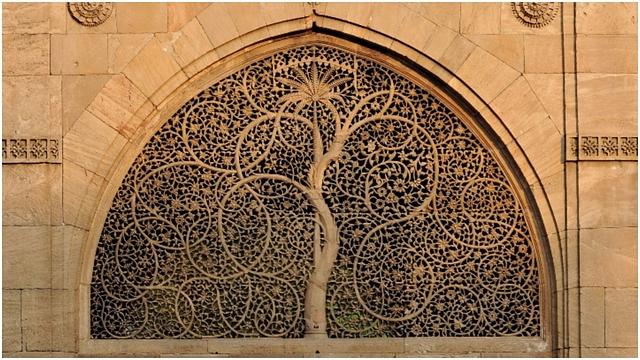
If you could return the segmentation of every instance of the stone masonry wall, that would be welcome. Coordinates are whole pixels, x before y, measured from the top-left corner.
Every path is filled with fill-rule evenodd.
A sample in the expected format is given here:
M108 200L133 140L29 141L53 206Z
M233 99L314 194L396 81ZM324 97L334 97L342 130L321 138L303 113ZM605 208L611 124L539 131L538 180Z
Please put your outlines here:
M95 247L91 231L103 210L102 195L117 182L127 150L141 144L175 100L211 66L256 44L272 42L275 37L316 28L358 38L394 52L434 74L474 107L500 137L531 188L543 219L555 281L554 348L536 352L536 356L637 357L637 263L638 243L637 180L638 32L636 3L582 3L558 5L559 11L544 27L530 27L518 21L509 3L117 3L102 25L86 27L73 20L65 3L2 3L3 64L2 269L3 357L180 353L243 354L250 348L252 353L314 355L314 345L301 346L258 343L245 348L238 339L222 347L205 342L174 341L98 345L88 342L83 315L87 308L85 265ZM525 346L506 348L477 345L459 346L443 341L432 346L401 340L384 349L372 342L334 347L333 357L349 352L381 356L423 355L498 356L532 355ZM635 141L635 155L625 155L629 145Z

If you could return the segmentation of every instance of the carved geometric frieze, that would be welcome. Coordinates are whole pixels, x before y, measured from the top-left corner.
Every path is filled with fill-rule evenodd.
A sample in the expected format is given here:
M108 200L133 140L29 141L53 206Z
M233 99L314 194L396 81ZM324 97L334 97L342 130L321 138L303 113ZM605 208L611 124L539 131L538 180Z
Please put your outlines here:
M541 336L540 272L528 213L504 168L472 129L471 120L461 118L444 99L426 86L366 56L325 45L307 45L284 50L254 61L203 90L175 112L142 149L114 196L97 245L91 284L91 337L95 339L223 338L240 337L327 338L402 337L532 337Z
M31 139L23 138L16 138L14 139L2 139L2 163L61 163L60 144L60 139L35 138Z
M79 24L86 26L96 26L101 24L107 20L113 12L114 6L114 2L68 2L68 8L71 15Z
M511 2L513 12L517 19L523 24L529 27L538 28L542 27L550 23L557 15L561 4L557 2Z
M566 157L567 161L593 161L591 160L618 161L624 160L631 161L637 161L638 157L638 137L634 136L582 136L578 137L570 137L568 143Z

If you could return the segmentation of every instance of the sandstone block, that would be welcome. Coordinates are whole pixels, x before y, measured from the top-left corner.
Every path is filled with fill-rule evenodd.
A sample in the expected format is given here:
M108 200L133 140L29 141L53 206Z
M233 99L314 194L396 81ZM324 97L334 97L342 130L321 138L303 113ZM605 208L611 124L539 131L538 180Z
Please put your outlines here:
M165 339L159 342L155 340L84 340L80 345L80 349L79 356L97 355L114 357L118 355L129 354L129 356L137 354L154 354L173 353L198 354L207 353L207 341L199 339L195 340L187 339Z
M638 351L637 346L633 348L582 348L580 355L586 358L638 358Z
M442 57L447 49L451 44L457 36L456 32L444 26L437 27L424 48L423 51L426 55L433 59L438 59Z
M457 32L460 27L460 4L456 3L446 3L442 2L438 3L432 3L426 2L420 4L420 8L418 10L419 14L437 25L445 26Z
M77 119L96 96L109 79L109 75L89 75L87 76L66 76L62 77L62 109L63 115L62 128L62 134L66 134L73 125Z
M108 70L108 59L107 34L87 34L59 35L53 34L51 40L51 72L54 74L107 74Z
M477 46L466 38L460 35L458 35L447 48L443 55L438 60L441 64L451 72L456 73L461 66L466 60Z
M2 81L3 89L2 94L3 100L2 115L4 120L3 125L3 137L42 138L59 137L61 124L59 115L60 105L61 80L59 76L3 76Z
M139 124L135 121L131 122L133 115L147 102L147 98L125 75L116 75L110 79L87 108L88 111L129 139ZM149 113L139 114L144 117ZM147 108L150 113L151 108Z
M460 32L463 34L471 33L472 34L500 34L501 3L462 3L460 10Z
M637 214L638 208L637 198L638 194L638 170L636 162L584 162L579 169L580 225L582 229L608 227L630 227L637 226L638 222Z
M76 226L85 229L89 228L90 215L83 206L87 202L91 203L95 201L99 190L104 180L93 173L70 161L63 161L64 171L64 223Z
M400 26L398 33L399 40L412 47L419 50L424 48L437 27L438 26L415 12L410 12Z
M71 352L76 351L77 335L77 315L78 311L77 306L77 296L76 291L62 290L51 290L51 331L52 345L51 349L54 351L64 351Z
M525 57L524 46L524 37L520 35L496 35L474 34L465 34L465 37L495 57L514 69L520 72L524 72L524 61Z
M637 3L596 3L578 2L576 5L576 32L580 34L605 34L609 35L614 34L637 35L638 31L638 7Z
M81 252L86 231L82 229L72 226L65 226L63 227L56 227L53 231L63 233L52 237L51 259L52 269L52 289L76 290L78 282L78 272L81 261Z
M224 4L237 30L239 35L242 35L262 27L266 26L266 22L263 13L262 15L261 3L251 3L232 2Z
M637 35L630 36L590 35L582 35L578 34L576 41L577 71L581 73L608 73L612 74L619 73L637 74L638 62L638 40Z
M356 2L352 2L348 12L346 20L351 23L359 25L363 27L367 27L368 26L372 16L373 10L375 3Z
M112 74L119 74L128 64L144 47L154 36L153 34L146 33L144 34L108 34L108 71Z
M167 32L167 3L154 2L134 3L128 3L125 2L117 4L117 11L116 15L117 25L117 29L119 33L154 33Z
M22 226L57 225L61 224L62 220L60 211L62 207L62 170L60 164L12 164L3 166L2 198L3 206L3 226L15 225Z
M589 286L608 287L637 286L637 266L638 262L637 255L637 235L637 228L631 227L627 228L585 229L580 229L581 286Z
M399 30L403 22L397 19L405 19L412 11L402 3L389 2L387 3L375 3L373 9L370 21L368 27L374 30L393 38L399 36Z
M19 352L22 348L21 310L21 290L6 290L2 289L2 346L3 356L5 352Z
M558 95L563 93L563 74L524 74L525 79L530 86L555 125L557 129L563 130L564 112L563 96ZM582 116L581 118L581 125L582 123Z
M518 77L518 72L487 52L477 46L460 67L456 74L474 91L486 102L490 102ZM483 71L477 71L478 68L487 69Z
M201 12L210 5L209 3L191 2L187 2L183 3L167 3L168 32L174 32L180 29L194 18Z
M606 330L605 337L605 346L610 347L633 347L637 348L638 344L638 292L637 288L607 288L605 291L605 304L606 310L605 317ZM633 271L638 271L636 267Z
M562 156L562 138L560 131L550 119L547 117L515 139L519 143L527 157L533 166L539 178L543 179L563 171Z
M3 75L48 75L50 69L49 65L50 47L50 35L44 34L31 35L15 34L3 34L2 39L2 51Z
M52 347L52 304L51 299L52 295L51 290L39 290L31 289L22 291L22 311L23 339L25 346L25 351L51 351Z
M266 23L270 25L284 21L293 19L302 18L305 16L305 12L303 3L266 2L267 3L261 3L262 8L262 12L264 16Z
M3 239L2 243L3 259L3 288L49 288L51 285L51 256L52 228L47 226L29 227L3 226Z
M173 41L172 46L173 50L177 56L177 63L183 68L206 53L212 50L213 46L207 36L197 19L194 19L185 26L182 29L177 38Z
M60 19L65 6L61 3L3 3L2 10L3 14L2 23L2 30L3 34L15 33L16 34L34 34L61 33L64 29L64 18Z
M524 35L525 73L563 73L563 53L561 36L555 35Z
M354 353L358 354L373 353L400 353L404 351L404 343L403 339L324 339L320 340L310 339L291 339L284 343L285 352L291 354L295 353L312 354L317 352L320 354L333 352L336 353Z
M176 74L180 72L181 78L180 84L186 81L186 76L181 72L181 68L170 55L165 52L157 38L153 38L128 65L123 72L146 96L151 97ZM165 96L169 93L165 91Z
M637 135L638 115L638 76L622 74L578 74L578 107L581 133L587 135L597 134L601 136L612 135ZM603 91L600 89L608 89Z
M86 169L103 177L107 174L107 169L100 168L101 163L111 164L126 141L124 137L120 135L112 128L97 118L86 110L79 118L63 139L63 159L69 160Z
M238 37L239 35L232 18L223 3L213 3L199 14L197 17L207 35L214 47L218 47Z
M581 303L580 309L581 323L581 347L604 347L605 310L605 300L604 295L605 289L601 287L584 287L580 289Z
M547 113L524 78L525 77L519 77L492 101L490 105L501 119L516 139L528 130L536 126L548 117Z

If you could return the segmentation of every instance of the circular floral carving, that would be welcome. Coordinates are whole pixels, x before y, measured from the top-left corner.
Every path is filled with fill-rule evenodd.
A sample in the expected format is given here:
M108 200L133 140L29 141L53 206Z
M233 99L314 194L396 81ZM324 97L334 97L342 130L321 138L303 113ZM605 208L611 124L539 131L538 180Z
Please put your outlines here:
M558 13L560 5L556 2L512 2L512 9L516 17L521 23L534 28L540 28L550 23Z
M68 5L69 12L76 21L82 25L87 26L96 26L101 24L107 20L113 12L114 4L113 2L70 2Z
M332 337L485 336L540 336L540 316L538 266L524 209L499 164L460 117L430 90L376 61L348 51L322 45L305 45L266 56L232 73L206 89L183 105L146 144L121 184L105 220L95 259L91 292L91 335L96 338L300 337L325 333Z

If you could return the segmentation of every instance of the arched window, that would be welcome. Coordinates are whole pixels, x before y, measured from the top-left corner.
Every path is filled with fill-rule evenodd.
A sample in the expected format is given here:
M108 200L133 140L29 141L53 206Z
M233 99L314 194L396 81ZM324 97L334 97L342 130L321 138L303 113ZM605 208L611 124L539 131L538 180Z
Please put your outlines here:
M542 336L540 258L535 242L534 219L515 180L482 127L430 81L400 66L390 66L385 57L318 42L269 53L229 73L192 98L173 114L144 147L123 180L105 220L95 258L91 288L91 338L98 339L130 339L223 337L453 337Z

